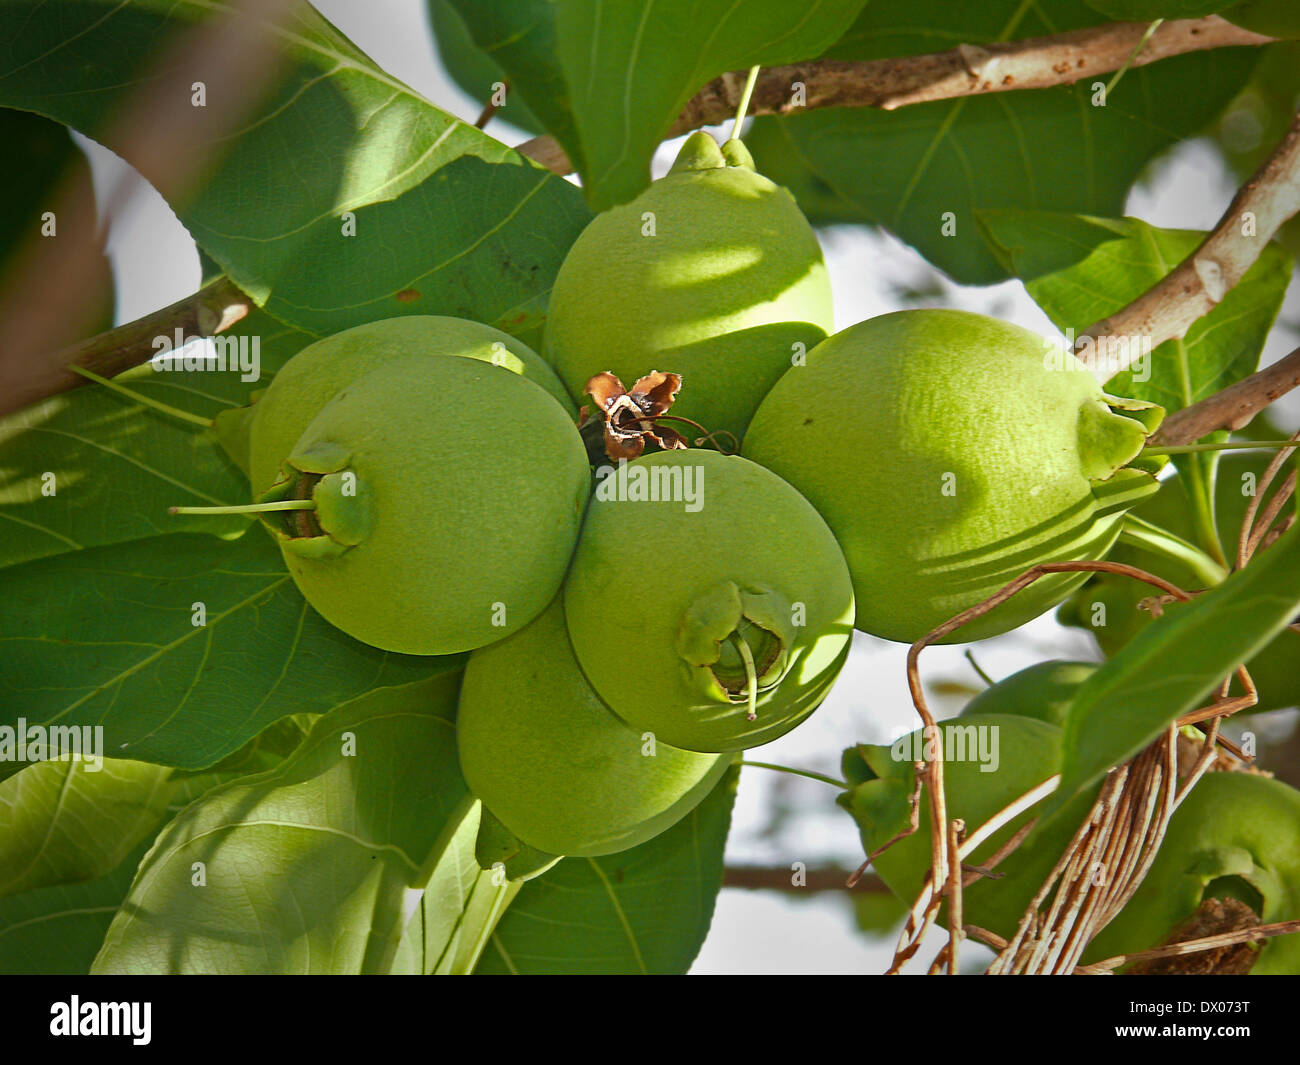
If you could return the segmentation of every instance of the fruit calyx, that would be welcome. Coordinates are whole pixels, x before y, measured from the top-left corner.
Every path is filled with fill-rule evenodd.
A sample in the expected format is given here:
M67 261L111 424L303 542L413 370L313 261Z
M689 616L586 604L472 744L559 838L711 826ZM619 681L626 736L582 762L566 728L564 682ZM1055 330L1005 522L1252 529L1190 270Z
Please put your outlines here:
M1155 456L1143 460L1142 453L1149 437L1162 422L1165 412L1163 407L1153 403L1102 394L1101 399L1088 399L1080 406L1077 438L1081 472L1096 486L1109 480L1123 469L1130 467L1155 474L1164 465L1163 460L1152 465Z
M791 616L790 604L775 592L743 590L729 580L696 597L684 613L677 636L676 650L685 663L703 671L716 696L718 690L731 703L748 703L750 720L754 719L757 696L776 687L789 669L793 628L784 620Z
M306 558L337 557L366 539L372 526L372 510L366 485L349 465L351 454L333 445L323 445L292 455L282 467L280 479L258 498L258 503L270 503L288 500L310 500L315 503L315 509L263 513L261 519L267 528L286 549Z
M668 174L717 170L731 167L755 171L756 167L751 154L739 139L730 139L720 146L712 136L703 130L697 130L684 141Z

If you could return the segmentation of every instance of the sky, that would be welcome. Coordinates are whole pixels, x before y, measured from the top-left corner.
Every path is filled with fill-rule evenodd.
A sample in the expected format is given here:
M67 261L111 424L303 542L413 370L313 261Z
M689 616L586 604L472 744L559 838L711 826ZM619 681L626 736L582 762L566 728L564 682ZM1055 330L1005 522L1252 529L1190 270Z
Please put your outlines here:
M699 973L876 973L888 966L897 932L869 937L858 931L847 895L794 896L789 893L727 889L720 894L713 926L692 971ZM1049 336L1060 335L1015 280L985 288L964 288L950 282L895 238L856 227L839 227L819 232L834 289L836 329L897 309L900 281L914 288L939 287L943 304L996 316ZM837 775L841 751L854 743L881 743L917 725L903 671L907 647L856 633L852 654L830 698L812 717L788 735L751 753L751 757ZM833 804L836 791L827 784L748 767L743 772L726 862L786 867L794 862L855 868L863 858L854 823ZM165 203L145 182L111 222L107 247L117 283L117 321L130 321L184 297L200 286L200 268L194 242ZM482 108L448 80L437 58L421 0L315 0L315 6L375 61L444 110L473 123ZM1190 142L1155 164L1152 175L1131 193L1126 213L1161 227L1211 229L1232 197L1234 185L1215 152L1205 143ZM979 667L996 679L1046 658L1096 658L1091 638L1058 625L1049 614L1010 634L975 646ZM928 680L983 687L959 644L926 650L921 673ZM109 188L127 165L101 146L79 138L91 162L97 190ZM1300 333L1280 326L1269 340L1263 362L1273 362L1300 344ZM495 118L487 132L512 145L528 135ZM681 141L669 141L655 157L656 176L666 171ZM1293 284L1282 316L1300 323L1300 290ZM960 699L936 700L936 709L947 716L960 709ZM977 962L983 948L969 948L966 962ZM1300 417L1295 403L1286 406L1288 417Z

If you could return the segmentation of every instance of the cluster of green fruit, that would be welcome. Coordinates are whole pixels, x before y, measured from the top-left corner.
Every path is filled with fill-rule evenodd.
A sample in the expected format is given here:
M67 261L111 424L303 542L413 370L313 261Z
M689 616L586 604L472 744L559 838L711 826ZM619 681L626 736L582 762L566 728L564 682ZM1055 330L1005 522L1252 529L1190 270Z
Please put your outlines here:
M1264 923L1300 919L1300 791L1280 781L1251 772L1206 773L1175 813L1149 873L1124 909L1094 940L1082 958L1085 963L1158 946L1207 899L1234 898L1246 904ZM946 761L944 774L948 816L963 819L970 831L1061 769L1063 724L1076 690L1097 667L1084 662L1044 662L1012 675L971 699L959 718L940 728L997 730L997 766L969 757ZM1077 797L996 866L997 879L978 879L963 891L963 919L1007 938L1014 935L1022 915L1074 835L1096 797L1096 788ZM907 826L915 779L910 744L919 742L919 733L900 746L858 746L844 752L843 769L850 786L838 801L857 820L867 854L877 850ZM878 855L872 865L893 893L909 904L917 897L930 866L929 798L923 798L918 830ZM1300 937L1282 936L1267 940L1251 970L1256 975L1300 972ZM975 849L965 861L978 867L1041 811L1041 803L1027 809Z
M924 309L882 316L831 336L831 290L816 236L788 192L759 175L742 143L690 136L670 173L635 200L596 217L569 251L552 292L543 357L486 325L449 318L404 317L361 326L310 345L287 364L251 410L249 472L262 517L306 599L331 623L377 648L427 656L470 651L457 715L461 764L471 788L522 847L551 854L597 855L636 845L686 815L741 750L776 739L823 701L848 653L853 627L890 640L913 641L1038 562L1101 558L1115 541L1126 509L1157 488L1152 466L1140 454L1161 410L1105 395L1084 367L1023 329L969 313ZM683 384L679 400L633 390L599 405L637 457L593 472L573 404L612 376ZM1083 578L1061 573L959 633L969 640L1008 630L1058 604ZM673 418L743 442L738 455L695 447L658 423ZM646 439L667 448L642 454Z

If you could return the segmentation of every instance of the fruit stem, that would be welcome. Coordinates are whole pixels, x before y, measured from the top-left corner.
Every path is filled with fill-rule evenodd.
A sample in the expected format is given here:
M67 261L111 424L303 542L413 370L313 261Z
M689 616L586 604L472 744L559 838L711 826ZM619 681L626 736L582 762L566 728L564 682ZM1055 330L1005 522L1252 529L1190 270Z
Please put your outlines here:
M1104 92L1107 99L1130 68L1132 63L1145 47L1151 38L1165 20L1161 18L1151 22L1146 31L1124 63L1115 73L1105 87Z
M965 650L964 655L978 676L990 687L995 686L995 682L979 665L970 649Z
M738 764L743 767L747 766L766 769L817 780L843 790L850 790L847 782L808 770L804 770L772 763L745 760L741 760Z
M740 137L740 131L748 111L760 69L759 65L751 67L748 76L738 107L734 123L728 141L738 141Z
M1206 587L1212 587L1222 582L1228 575L1228 570L1199 548L1162 528L1131 513L1126 516L1120 532L1120 541L1152 552L1186 567L1191 570Z
M316 510L317 506L316 501L309 499L294 499L242 505L199 507L172 506L168 508L168 514L191 515L254 514L282 511Z
M1297 440L1267 441L1249 440L1251 441L1232 441L1213 443L1182 445L1154 446L1148 445L1142 449L1142 454L1163 455L1171 455L1234 450L1294 448L1298 446Z
M748 705L746 717L749 721L756 720L756 704L758 688L757 674L754 659L750 648L743 638L733 634L731 641L740 655L745 667L747 678L747 684L746 688Z
M213 427L213 421L192 413L146 397L111 380L101 376L81 366L69 365L67 369L128 398L142 406L153 409L169 416L206 428Z

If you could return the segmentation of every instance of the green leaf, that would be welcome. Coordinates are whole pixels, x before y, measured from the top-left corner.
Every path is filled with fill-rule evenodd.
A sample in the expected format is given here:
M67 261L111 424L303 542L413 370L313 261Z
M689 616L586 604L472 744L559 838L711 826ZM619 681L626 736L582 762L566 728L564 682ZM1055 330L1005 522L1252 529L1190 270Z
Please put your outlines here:
M1223 11L1239 0L1086 0L1090 7L1112 19L1119 21L1150 21L1156 19L1174 19L1197 18Z
M165 536L58 556L8 569L0 605L0 724L104 726L104 751L109 755L190 768L207 767L233 753L271 722L291 714L326 712L372 688L405 684L459 667L464 656L422 657L386 653L359 643L324 621L300 596L270 538L257 529L234 543L192 533ZM0 776L19 767L0 761ZM205 624L194 624L201 603Z
M32 764L0 783L0 895L10 895L56 884L92 880L111 873L129 852L154 834L165 818L171 791L169 768L121 759L66 758Z
M170 820L185 806L218 785L275 767L302 741L304 719L286 718L270 726L234 755L207 771L190 773L119 760L105 760L105 765L120 772L129 767L123 786L114 789L129 801L112 804L131 818L130 796L140 796L149 774L160 774L165 780L162 793L167 802L162 819L155 818L142 839L133 843L131 852L110 871L94 880L37 888L0 899L0 974L87 974L112 919L126 895L139 864L165 820ZM87 843L87 853L74 859L79 870L84 870L88 859L120 848L119 838ZM86 792L94 799L111 799L100 775ZM42 767L30 766L0 786L0 794L8 790L13 781L37 772ZM59 838L71 838L75 833L59 829L59 817L49 821ZM102 819L78 799L78 813L94 819ZM142 825L142 819L137 815L129 832ZM16 812L19 819L30 819L24 811Z
M1178 717L1205 704L1212 691L1239 665L1252 657L1300 614L1300 527L1295 527L1224 582L1146 628L1082 684L1066 717L1061 785L1043 814L1042 824L1074 796L1155 740Z
M426 5L439 58L446 72L463 92L485 108L492 98L495 84L506 81L505 72L495 60L475 45L462 18L450 0L427 0ZM497 117L535 135L542 131L541 123L518 94L509 91Z
M143 407L102 386L87 384L0 419L0 567L71 551L173 532L196 531L239 537L249 526L242 517L168 515L168 506L248 503L249 483L218 446L215 432ZM142 395L207 418L240 405L260 383L244 381L229 356L225 368L156 370L146 364L114 379ZM259 353L262 384L310 338L257 311L224 335L250 355Z
M453 720L459 675L449 674L397 688L373 691L319 720L304 744L277 769L214 789L168 824L142 862L126 901L110 928L94 967L95 972L341 973L425 971L409 936L398 950L417 896L448 862L459 872L471 866L475 807L458 772ZM453 893L452 919L466 901Z
M148 847L148 843L136 847L112 872L93 881L52 886L0 898L0 975L83 975L88 973L109 926L128 890L138 864Z
M810 7L777 0L661 0L652 4L620 4L599 0L453 0L477 44L499 61L520 93L565 148L583 180L590 204L600 209L631 199L649 183L649 160L685 104L709 80L728 71L789 63L814 57L841 36L864 5L864 0L824 0Z
M1245 83L1255 61L1254 49L1222 49L1172 58L1128 72L1104 106L1094 106L1091 79L1069 86L910 105L888 112L863 107L827 109L757 120L748 141L761 170L804 167L845 207L824 218L815 213L825 195L804 205L814 222L842 220L851 213L889 229L961 283L982 284L1002 280L1007 272L982 241L975 219L978 209L1018 207L1109 216L1121 214L1129 186L1151 158L1200 129L1223 109ZM849 32L824 55L845 60L885 59L1058 33L1105 21L1077 0L995 0L957 5L941 0L872 0ZM790 183L796 191L809 185L807 178ZM948 216L956 231L944 230Z
M1010 271L1024 281L1027 291L1059 328L1078 332L1120 309L1156 284L1199 246L1205 236L1203 232L1159 229L1137 219L1106 219L1019 210L980 211L979 222ZM1115 375L1106 386L1109 392L1157 403L1171 413L1211 395L1253 373L1290 283L1293 258L1276 244L1270 244L1244 277L1208 315L1196 322L1182 340L1169 341L1152 350L1147 365ZM1118 338L1136 343L1137 338Z
M476 973L567 974L685 973L707 935L722 877L723 855L739 774L733 767L695 811L661 835L630 850L600 858L567 858L538 878L526 882L499 925Z
M217 20L261 18L239 5L201 0L71 0L53 7L40 0L0 0L0 103L31 110L67 123L117 150L160 187L200 245L241 288L280 319L319 335L362 322L407 313L460 315L493 324L524 338L535 328L560 259L589 216L576 189L483 133L436 108L378 67L305 3L295 7L288 25L251 27L260 40L274 40L282 62L269 89L235 129L184 148L185 157L202 161L197 183L183 199L150 159L135 156L120 120L124 106L155 94L158 66L175 66L178 44L188 30L201 42ZM243 66L215 64L207 57L187 66L183 86L202 80L209 102L242 97Z

